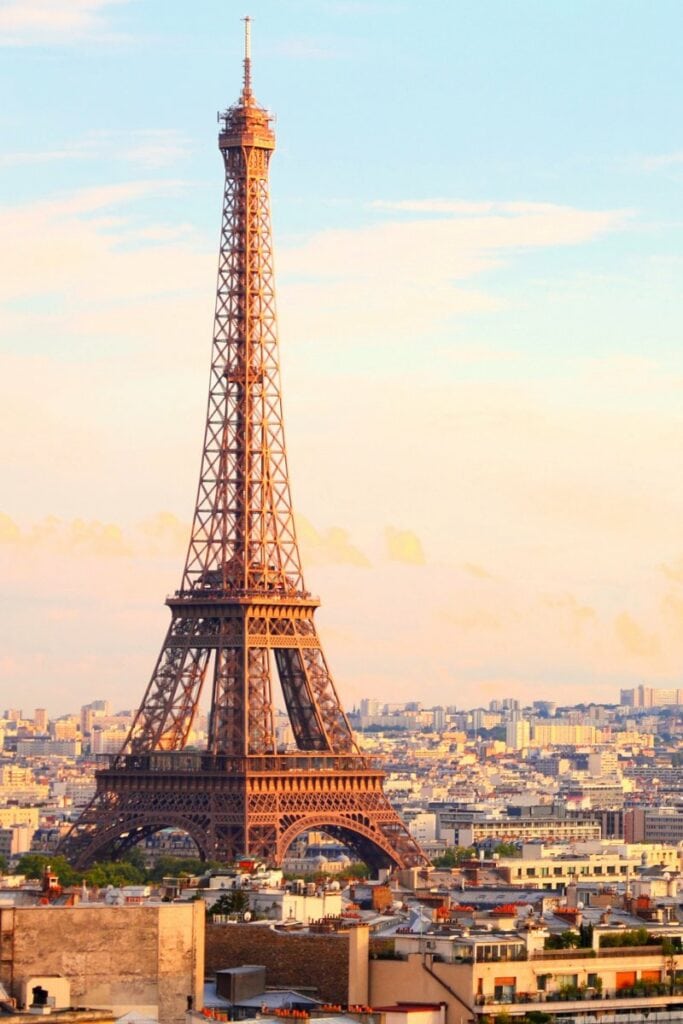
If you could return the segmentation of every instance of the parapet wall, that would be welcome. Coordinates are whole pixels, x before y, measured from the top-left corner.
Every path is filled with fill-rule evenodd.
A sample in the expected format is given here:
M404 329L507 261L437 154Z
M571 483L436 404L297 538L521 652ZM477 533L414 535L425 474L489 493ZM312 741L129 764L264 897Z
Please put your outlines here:
M270 925L252 924L215 924L206 922L206 973L211 976L216 970L248 964L264 964L267 969L267 985L284 987L307 991L316 998L335 1003L346 1004L349 982L349 937L347 933L315 935L293 932L276 931Z

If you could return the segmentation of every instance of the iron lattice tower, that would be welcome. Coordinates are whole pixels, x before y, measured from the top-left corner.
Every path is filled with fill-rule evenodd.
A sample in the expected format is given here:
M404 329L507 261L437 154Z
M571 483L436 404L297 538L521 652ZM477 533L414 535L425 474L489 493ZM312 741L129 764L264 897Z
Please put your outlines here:
M252 93L249 24L246 18L243 89L237 103L220 116L219 147L226 167L215 320L205 437L192 531L180 589L167 601L172 617L156 666L121 753L97 777L97 792L60 847L81 867L104 855L115 856L159 829L175 826L189 833L204 857L227 860L249 853L279 864L294 837L310 829L322 829L341 839L374 867L418 865L426 859L383 793L383 773L359 752L329 671L314 624L317 602L305 588L291 504L281 403L268 184L269 161L276 144L270 114L257 104ZM272 666L273 658L296 744L296 753L279 753L276 746ZM207 751L188 750L186 745L206 679L212 686Z

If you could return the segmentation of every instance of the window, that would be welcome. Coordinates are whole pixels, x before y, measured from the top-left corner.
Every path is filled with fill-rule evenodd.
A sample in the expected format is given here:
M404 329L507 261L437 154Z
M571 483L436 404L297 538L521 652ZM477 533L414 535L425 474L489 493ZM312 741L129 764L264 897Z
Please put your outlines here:
M496 1001L508 1003L514 1002L516 990L516 979L513 977L502 977L500 978L494 978L494 997Z
M636 971L622 971L616 973L616 989L619 990L630 988L636 983Z

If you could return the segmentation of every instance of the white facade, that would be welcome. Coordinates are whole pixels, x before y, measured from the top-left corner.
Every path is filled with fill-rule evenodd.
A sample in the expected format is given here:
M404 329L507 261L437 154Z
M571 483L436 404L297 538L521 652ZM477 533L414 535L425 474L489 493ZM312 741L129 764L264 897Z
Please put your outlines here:
M434 842L436 838L437 826L437 815L433 812L420 812L413 817L408 826L409 831L419 844L423 844Z

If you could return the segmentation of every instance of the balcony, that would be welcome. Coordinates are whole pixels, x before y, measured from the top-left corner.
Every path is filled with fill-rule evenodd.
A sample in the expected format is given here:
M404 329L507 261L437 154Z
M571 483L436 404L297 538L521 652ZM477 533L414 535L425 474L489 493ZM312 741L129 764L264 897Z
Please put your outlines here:
M492 997L478 997L474 1010L479 1019L490 1017L508 1017L519 1020L529 1014L535 1015L540 1011L551 1017L559 1017L564 1024L570 1024L573 1019L582 1024L656 1024L666 1024L683 1021L683 987L677 986L674 994L637 996L622 996L614 991L608 991L600 995L589 990L579 999L559 998L557 992L516 993L513 1002L501 1002Z

